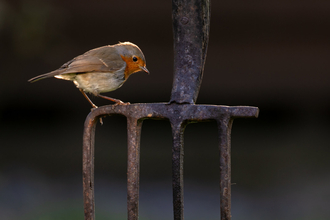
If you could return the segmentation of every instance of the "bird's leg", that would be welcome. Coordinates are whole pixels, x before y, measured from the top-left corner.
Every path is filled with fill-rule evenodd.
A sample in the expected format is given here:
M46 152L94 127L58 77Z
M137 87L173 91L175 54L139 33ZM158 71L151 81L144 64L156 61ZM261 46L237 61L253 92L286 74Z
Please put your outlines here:
M92 111L97 108L99 107L95 105L90 99L85 92L81 89L78 90L83 94L83 95L89 102L92 106L94 108L91 109ZM103 125L103 121L101 117L98 119L100 120L100 124Z
M89 102L92 106L93 108L97 108L99 107L95 105L90 99L85 92L81 89L78 90L83 94L83 95Z
M129 102L125 103L118 99L112 98L98 94L97 95L97 96L111 101L116 103L114 104L117 105L129 105L130 103Z

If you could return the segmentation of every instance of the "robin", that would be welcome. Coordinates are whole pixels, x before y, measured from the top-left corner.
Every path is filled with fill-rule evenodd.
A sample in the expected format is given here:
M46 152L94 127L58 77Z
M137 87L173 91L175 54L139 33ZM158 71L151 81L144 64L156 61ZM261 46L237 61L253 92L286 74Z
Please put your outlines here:
M131 74L142 71L149 73L148 69L146 67L146 61L142 52L138 46L129 42L126 42L113 45L104 46L90 50L64 64L58 69L48 73L37 76L27 81L31 82L35 82L42 79L52 77L60 79L73 81L76 86L93 107L94 108L98 108L89 98L86 93L91 93L96 96L115 102L118 105L126 105L130 103L125 103L118 99L112 98L105 96L99 94L102 93L113 91L121 87Z

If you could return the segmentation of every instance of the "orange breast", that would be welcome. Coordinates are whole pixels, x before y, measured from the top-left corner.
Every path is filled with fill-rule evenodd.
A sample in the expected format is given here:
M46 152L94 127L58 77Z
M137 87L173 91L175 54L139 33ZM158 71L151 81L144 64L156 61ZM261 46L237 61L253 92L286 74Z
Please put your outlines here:
M136 72L137 72L141 71L140 66L141 66L145 65L143 64L143 60L142 59L138 57L138 61L134 62L132 58L133 57L126 57L121 55L122 59L126 62L126 66L124 74L125 74L125 79L126 79L132 74Z

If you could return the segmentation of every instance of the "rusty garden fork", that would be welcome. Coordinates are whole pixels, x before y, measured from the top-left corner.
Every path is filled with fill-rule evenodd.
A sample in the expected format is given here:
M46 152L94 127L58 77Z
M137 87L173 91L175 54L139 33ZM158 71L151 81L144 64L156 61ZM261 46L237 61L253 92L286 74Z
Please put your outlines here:
M231 163L230 140L232 123L235 118L245 117L258 117L259 108L246 106L195 105L202 78L209 36L210 14L210 0L172 0L172 8L174 39L174 79L170 103L146 103L126 105L109 105L100 107L91 112L87 117L85 123L83 141L83 187L85 220L95 220L94 205L94 152L95 130L98 119L102 116L120 114L127 117L128 143L127 200L128 220L138 220L139 188L140 142L142 122L147 119L165 119L171 122L173 141L172 152L172 176L174 220L183 220L184 199L183 194L183 163L184 159L183 136L186 125L193 122L216 120L218 127L219 146L220 156L220 204L221 220L231 220Z

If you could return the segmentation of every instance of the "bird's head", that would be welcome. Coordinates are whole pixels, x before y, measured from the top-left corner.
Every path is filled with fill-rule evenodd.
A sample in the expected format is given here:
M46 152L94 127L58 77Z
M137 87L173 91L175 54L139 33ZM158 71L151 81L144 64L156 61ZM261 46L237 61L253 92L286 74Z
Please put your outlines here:
M128 42L127 42L116 44L115 47L124 61L126 62L125 77L126 80L131 74L138 72L143 71L149 74L149 72L147 68L146 67L146 61L144 55L138 46L132 43Z

